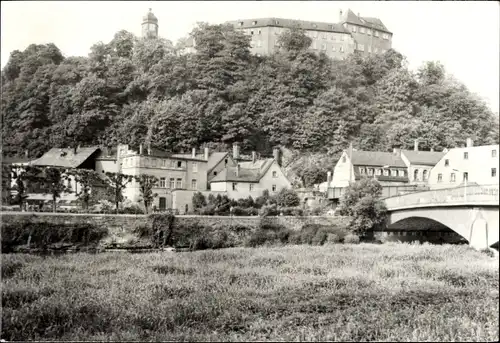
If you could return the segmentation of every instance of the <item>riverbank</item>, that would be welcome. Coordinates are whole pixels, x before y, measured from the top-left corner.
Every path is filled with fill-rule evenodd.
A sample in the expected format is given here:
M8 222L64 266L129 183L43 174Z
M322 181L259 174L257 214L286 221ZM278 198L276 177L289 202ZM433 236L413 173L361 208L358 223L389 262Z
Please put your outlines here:
M499 285L498 260L466 246L400 244L388 243L383 245L363 244L337 244L321 246L292 246L269 248L235 248L178 254L165 253L125 254L106 253L94 255L81 253L52 257L15 254L2 255L3 317L2 338L8 340L142 340L205 341L209 340L252 341L294 340L381 341L498 341Z

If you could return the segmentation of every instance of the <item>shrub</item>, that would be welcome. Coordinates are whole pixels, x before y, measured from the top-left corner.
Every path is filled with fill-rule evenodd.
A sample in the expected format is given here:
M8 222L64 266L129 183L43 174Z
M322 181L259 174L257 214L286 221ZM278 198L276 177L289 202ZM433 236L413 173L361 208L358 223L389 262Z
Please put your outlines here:
M339 243L341 240L339 236L339 235L332 233L328 233L327 236L326 242L330 244L332 244Z
M285 244L289 242L290 237L293 235L293 231L289 229L282 225L278 225L269 223L261 223L259 229L255 230L246 241L245 246L250 247L254 247L264 245L272 245L276 244L281 243Z
M314 245L322 245L326 242L328 233L323 228L319 228L314 236L311 240L311 244Z
M144 234L149 237L154 246L165 246L169 245L173 233L173 229L175 217L172 213L156 213L148 216L148 225L144 227L143 235Z
M192 200L192 205L195 212L195 213L199 213L200 209L204 208L207 204L207 200L205 196L200 192L197 192L193 195Z
M277 212L286 216L302 216L304 215L304 211L302 208L298 207L282 207L277 210Z
M283 188L280 191L276 196L276 201L279 206L286 207L295 207L300 205L300 199L297 193L292 189Z
M349 234L347 234L344 238L344 243L351 244L358 244L360 241L360 239L358 235L351 233Z
M270 204L272 205L264 205L259 211L259 216L264 217L270 216L274 216L278 215L278 213L277 206L274 204Z

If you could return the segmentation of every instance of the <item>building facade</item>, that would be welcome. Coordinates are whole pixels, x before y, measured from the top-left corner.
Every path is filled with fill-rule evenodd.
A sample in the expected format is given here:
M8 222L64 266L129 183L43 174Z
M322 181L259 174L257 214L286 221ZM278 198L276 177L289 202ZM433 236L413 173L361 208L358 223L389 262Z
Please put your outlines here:
M414 143L414 150L400 150L401 157L407 166L409 179L410 183L415 185L427 187L432 169L441 159L443 157L447 150L443 152L429 151L420 151L418 147L418 139ZM397 148L395 151L399 151Z
M431 171L429 181L429 186L433 189L450 188L473 184L484 185L499 184L499 177L498 173L499 163L498 157L499 145L473 146L473 140L467 139L466 147L449 149Z

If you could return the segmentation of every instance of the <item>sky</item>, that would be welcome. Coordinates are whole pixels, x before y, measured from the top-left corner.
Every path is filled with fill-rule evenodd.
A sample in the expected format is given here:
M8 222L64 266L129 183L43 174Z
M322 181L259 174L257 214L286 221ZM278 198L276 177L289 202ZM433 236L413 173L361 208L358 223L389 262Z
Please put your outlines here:
M327 22L337 22L339 10L345 11L349 8L355 13L368 17L378 17L393 34L393 48L406 56L411 70L416 70L425 61L440 61L447 71L486 101L494 112L499 113L500 13L500 3L495 1L313 1L119 1L1 1L1 65L3 69L12 50L23 50L30 44L54 43L67 56L87 56L92 45L100 41L108 43L117 31L124 29L140 36L142 16L151 8L159 21L159 35L175 43L179 38L187 36L197 22L220 23L231 20L271 17Z

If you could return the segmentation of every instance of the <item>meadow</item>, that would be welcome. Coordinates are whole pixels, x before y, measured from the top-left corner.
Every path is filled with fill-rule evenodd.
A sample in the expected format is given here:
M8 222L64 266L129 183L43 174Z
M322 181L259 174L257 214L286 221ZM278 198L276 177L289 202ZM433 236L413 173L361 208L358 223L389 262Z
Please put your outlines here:
M142 254L116 253L89 254L81 253L51 257L17 254L2 254L2 340L62 340L221 341L301 341L323 340L346 341L499 341L499 273L498 258L473 250L467 246L388 243L379 245L363 244L337 244L247 248L235 248L178 253L167 252Z

